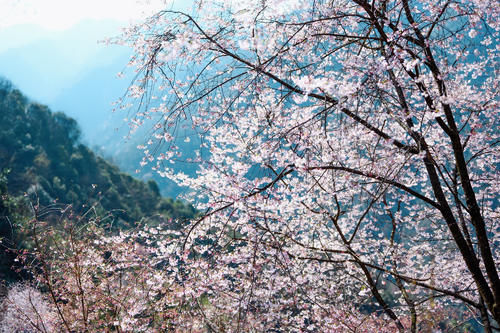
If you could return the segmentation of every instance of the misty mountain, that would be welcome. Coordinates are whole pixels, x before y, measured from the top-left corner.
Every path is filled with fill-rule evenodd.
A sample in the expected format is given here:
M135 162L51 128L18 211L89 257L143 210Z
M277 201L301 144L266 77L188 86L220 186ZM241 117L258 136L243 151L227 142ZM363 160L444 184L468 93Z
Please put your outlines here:
M115 45L107 45L97 42L105 37L112 37L119 34L122 23L111 21L84 21L68 30L59 32L41 30L38 26L26 25L13 27L0 31L0 41L10 41L0 47L0 74L8 78L31 99L47 105L54 110L63 110L80 123L84 140L91 144L99 144L99 130L111 113L111 103L122 95L129 82L117 79L116 74L125 68L130 52L127 48Z
M142 169L138 166L144 154L135 147L145 143L148 133L139 131L135 136L125 139L128 133L128 125L123 119L130 116L127 111L112 112L112 104L124 95L133 77L133 71L126 68L132 50L122 46L97 43L104 38L118 36L123 22L86 20L66 31L47 31L33 25L23 25L0 30L0 42L0 75L7 78L31 100L48 106L51 110L63 112L77 121L82 132L81 141L117 165L124 171L146 181L153 179L157 182L162 195L175 197L184 191L169 180L161 177L147 167ZM180 144L188 151L197 148L195 141L188 144ZM194 172L194 166L177 166L183 171ZM117 78L117 72L129 73L123 78ZM140 173L134 172L140 168Z

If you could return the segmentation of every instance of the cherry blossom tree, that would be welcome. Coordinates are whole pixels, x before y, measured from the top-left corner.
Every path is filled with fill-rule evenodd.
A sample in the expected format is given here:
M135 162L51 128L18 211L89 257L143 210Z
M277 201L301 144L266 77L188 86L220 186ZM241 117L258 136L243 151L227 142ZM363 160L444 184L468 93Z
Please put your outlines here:
M498 330L500 319L500 282L498 273L500 230L498 190L500 184L498 71L500 6L494 0L269 0L255 1L199 0L192 12L162 11L145 22L128 30L120 41L133 47L135 54L130 63L138 75L122 107L134 106L137 111L130 121L132 128L155 123L150 140L144 145L144 164L150 163L158 172L193 190L191 199L204 214L186 227L177 257L189 252L183 286L194 301L209 299L198 307L198 315L208 325L220 324L218 330L237 331L291 330L298 331L371 331L376 327L389 331L416 331L443 325L440 316L458 313L457 320L479 316L486 331ZM199 150L191 154L179 149L181 139L200 143ZM182 165L198 164L195 175L181 172Z
M35 218L28 223L27 239L33 244L30 248L22 250L18 258L24 265L24 270L32 276L30 283L16 284L10 287L7 297L0 302L0 309L6 314L0 317L0 332L99 332L103 331L134 332L168 331L182 327L176 322L182 319L184 314L178 308L183 305L183 299L176 294L181 291L176 282L176 267L165 270L169 258L161 253L173 253L169 249L176 238L172 231L146 227L115 233L100 227L112 216L96 216L92 208L82 216L73 213L70 206L61 209L56 206L42 208L34 206Z
M0 307L2 310L2 314L0 317L0 330L2 333L17 332L42 332L47 333L55 330L57 320L57 316L50 305L50 303L40 291L27 284L20 283L11 286L6 297L1 302Z

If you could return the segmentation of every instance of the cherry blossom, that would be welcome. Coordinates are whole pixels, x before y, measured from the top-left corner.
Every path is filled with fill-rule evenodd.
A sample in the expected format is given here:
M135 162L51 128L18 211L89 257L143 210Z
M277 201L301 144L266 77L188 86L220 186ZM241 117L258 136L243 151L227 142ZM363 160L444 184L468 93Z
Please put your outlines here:
M189 198L204 215L185 227L179 251L189 252L182 292L193 300L193 318L228 331L373 331L375 326L386 331L414 331L437 326L451 313L480 318L487 332L492 330L492 321L500 322L500 281L498 275L500 228L498 207L499 171L498 27L500 8L494 0L436 0L234 1L198 1L191 14L165 10L124 34L122 42L131 46L136 53L130 64L139 74L126 102L135 103L137 113L131 125L140 127L149 119L158 124L150 142L146 144L144 164L150 164L160 173L193 190ZM190 162L176 143L187 129L200 143L196 176L183 173L177 165Z

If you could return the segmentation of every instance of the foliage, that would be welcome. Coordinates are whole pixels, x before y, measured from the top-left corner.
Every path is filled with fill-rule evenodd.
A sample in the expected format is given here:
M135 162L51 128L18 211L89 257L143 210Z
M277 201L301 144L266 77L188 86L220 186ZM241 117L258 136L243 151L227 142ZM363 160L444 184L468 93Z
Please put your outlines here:
M227 331L316 331L355 330L361 313L382 322L386 330L414 332L444 323L431 322L437 313L457 313L460 325L467 307L489 332L500 320L500 282L497 270L500 252L499 186L500 182L498 73L500 8L494 0L399 0L241 1L211 0L197 2L193 14L164 10L143 24L128 30L121 40L136 52L130 63L140 75L129 89L127 104L137 101L138 110L131 126L140 128L150 117L157 120L153 136L144 149L144 163L150 163L161 173L196 191L194 200L206 215L185 228L185 249L209 259L192 265L190 293L208 292L215 311L198 314L208 324L217 320L210 315L227 316ZM203 145L197 156L183 161L201 165L195 176L172 171L166 161L184 159L175 141L181 126L191 127ZM365 331L378 331L368 321Z
M157 223L171 219L191 218L195 213L192 207L180 201L162 198L156 183L139 181L121 171L115 166L95 154L88 148L79 142L80 132L77 122L60 112L53 113L45 106L31 102L17 90L10 87L8 82L4 81L0 88L0 111L2 118L0 125L0 170L10 169L7 179L11 196L18 196L28 193L33 201L45 206L55 203L72 204L76 211L85 211L90 207L106 212L113 211L116 217L115 228L131 227L142 218L160 214Z
M14 197L10 196L8 191L7 176L10 170L6 169L0 172L0 254L0 281L7 282L11 282L17 280L19 276L11 269L15 261L16 254L11 250L18 247L20 239L20 234L17 225L17 221L23 221L29 216L30 212L27 210L24 198ZM3 287L0 283L0 295L2 295L1 288Z
M20 252L20 259L34 276L33 283L36 287L26 284L14 284L0 305L5 314L0 320L0 328L4 331L53 332L108 331L131 332L170 331L174 332L235 331L241 330L227 311L220 311L221 302L228 307L237 303L240 290L235 284L231 293L218 295L213 293L218 283L224 283L224 279L210 281L213 288L206 288L206 278L213 278L213 274L205 274L211 266L211 260L186 252L179 251L182 234L175 230L145 227L125 231L113 236L98 226L100 218L88 214L84 217L73 215L69 207L58 211L60 220L57 229L39 217L47 216L43 209L37 210L35 218L30 221L32 242L36 245L32 250ZM372 314L362 314L353 306L342 308L331 309L333 316L329 319L342 321L342 325L335 324L331 326L332 332L344 332L347 327L362 332L382 331L393 332L396 328ZM295 321L302 318L292 315L287 323L281 322L274 328L284 330L293 329ZM442 318L442 311L435 308L428 322L434 324ZM256 305L251 315L258 319L267 310ZM269 323L256 323L248 330L261 332ZM233 315L237 315L238 308L234 307Z
M84 217L73 215L69 207L61 211L59 227L53 228L41 219L36 218L31 221L31 236L36 246L30 253L26 253L21 257L35 277L35 281L45 292L57 317L58 331L132 331L137 332L169 329L174 321L176 304L171 294L176 282L158 265L162 262L155 255L155 247L151 243L154 234L161 235L165 239L164 233L159 233L160 227L126 231L113 235L98 226L102 217L98 218L90 213ZM38 211L36 217L43 217L43 211ZM155 245L162 239L158 236Z

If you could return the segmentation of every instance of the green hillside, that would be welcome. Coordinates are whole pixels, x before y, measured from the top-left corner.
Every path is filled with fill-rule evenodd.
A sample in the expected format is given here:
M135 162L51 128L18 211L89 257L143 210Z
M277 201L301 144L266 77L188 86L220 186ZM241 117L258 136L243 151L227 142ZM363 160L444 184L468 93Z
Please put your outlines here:
M71 204L76 211L83 210L93 205L104 212L112 212L115 217L116 227L131 227L142 218L160 214L166 219L180 219L192 217L195 213L194 209L180 201L161 197L157 184L153 181L145 182L138 180L123 172L79 142L80 130L75 120L60 112L53 113L46 106L31 102L19 91L13 88L8 81L3 80L0 84L0 171L5 175L10 196L27 196L40 201L40 205L49 205L54 203Z
M110 215L106 223L113 230L132 228L145 217L149 223L171 223L173 227L180 221L193 217L196 213L193 207L178 200L162 197L155 181L140 181L121 171L116 166L99 156L79 141L80 131L76 121L60 112L52 112L45 106L31 101L6 80L0 80L0 237L2 252L6 248L18 247L22 242L16 228L22 220L30 217L29 204L39 204L43 207L71 205L74 212L81 215L91 207L99 214ZM0 261L0 271L4 271L13 258L5 253Z

